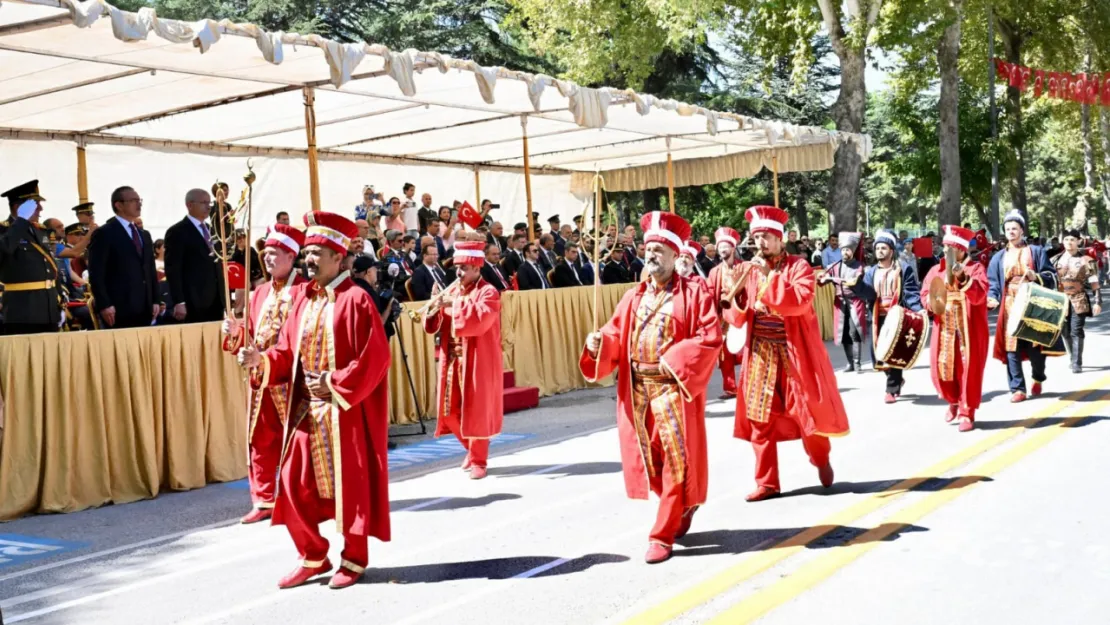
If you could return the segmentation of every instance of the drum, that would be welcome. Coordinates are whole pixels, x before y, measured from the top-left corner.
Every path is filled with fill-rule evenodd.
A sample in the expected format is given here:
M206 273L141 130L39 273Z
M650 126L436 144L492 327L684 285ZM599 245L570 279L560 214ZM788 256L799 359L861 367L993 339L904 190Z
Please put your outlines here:
M748 328L746 324L742 329L729 324L727 329L725 342L727 350L732 354L739 354L747 342Z
M1012 306L1007 315L1007 335L1022 340L1046 347L1052 347L1059 337L1069 309L1069 301L1065 293L1043 287L1033 283L1023 283L1019 289Z
M909 369L913 367L928 340L930 326L927 314L923 311L919 312L912 312L900 306L893 306L887 314L875 345L876 358L888 367L899 369Z

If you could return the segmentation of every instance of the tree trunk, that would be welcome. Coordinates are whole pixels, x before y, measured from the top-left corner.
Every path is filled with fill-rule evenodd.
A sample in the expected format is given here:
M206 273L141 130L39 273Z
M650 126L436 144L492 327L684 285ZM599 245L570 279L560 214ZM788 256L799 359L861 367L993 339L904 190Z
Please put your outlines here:
M1101 141L1104 163L1104 167L1100 175L1103 198L1103 214L1110 212L1110 109L1106 108L1102 108L1100 117ZM1099 235L1104 238L1110 230L1110 224L1104 223L1104 220L1100 219L1099 224Z
M644 214L649 212L661 210L661 205L662 189L646 189L642 193L644 208ZM625 224L630 223L628 215L624 215L625 222L620 225L623 228Z
M830 232L858 230L858 204L862 166L861 159L854 145L846 144L837 149L829 187L828 206L830 214ZM833 116L838 130L843 132L862 133L866 100L865 70L866 66L865 49L847 45L838 56L841 68L841 80L839 96L833 108Z
M808 190L805 178L805 174L796 174L798 181L795 202L794 218L801 237L809 237L809 229L807 203Z
M993 240L997 240L997 234L992 227L988 217L986 208L979 199L975 198L971 199L974 208L979 218L981 223L985 224L988 230L991 234Z
M1020 90L1015 87L1007 87L1007 107L1008 117L1012 125L1011 142L1015 152L1015 161L1016 169L1014 178L1011 182L1011 201L1014 208L1019 210L1028 224L1026 181L1025 138ZM1017 65L1021 65L1024 34L1019 32L1016 25L1005 19L998 19L999 32L1006 55L1007 61Z
M961 23L961 1L953 3L954 18L945 30L941 39L937 55L941 81L939 101L939 144L941 187L938 209L938 220L941 225L960 223L962 198L960 166L958 105L959 70L958 66Z

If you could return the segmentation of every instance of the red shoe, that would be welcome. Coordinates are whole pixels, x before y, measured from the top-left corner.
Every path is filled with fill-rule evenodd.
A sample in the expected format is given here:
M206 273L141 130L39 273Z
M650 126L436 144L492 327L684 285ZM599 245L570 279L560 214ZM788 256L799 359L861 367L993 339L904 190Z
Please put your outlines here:
M947 410L945 417L945 422L949 424L953 423L956 420L958 407L956 404L950 404Z
M461 466L464 471L468 470L472 468L472 462L469 453L468 453Z
M672 552L672 547L653 542L649 544L649 546L645 556L645 562L649 564L654 564L663 562L671 558Z
M972 419L966 416L960 416L959 423L958 432L966 432L970 431L974 429L974 423Z
M886 393L883 401L887 404L892 404L897 401L897 397L890 393Z
M780 492L765 486L760 486L754 491L745 497L746 502L756 502L774 498L779 496Z
M828 488L832 486L834 482L834 472L830 463L818 469L820 481L823 487Z
M1012 394L1010 399L1011 403L1020 403L1026 400L1026 393L1019 391Z
M1031 396L1036 397L1042 394L1042 386L1041 382L1034 382L1031 388Z
M690 508L683 516L679 527L675 535L675 539L681 539L688 533L692 523L692 519L697 508Z
M345 562L343 564L332 577L329 583L329 588L334 589L341 589L349 587L357 583L362 577L365 569L358 567L360 570L356 571L353 564Z
M326 573L331 570L331 565L329 561L325 559L321 565L316 567L300 566L292 572L281 579L278 584L280 589L288 589L302 585L313 577Z
M485 478L487 475L487 468L478 466L472 466L470 473L470 479L475 480L479 480Z
M255 508L250 512L242 517L240 521L241 524L251 524L260 522L271 518L273 511L271 508Z

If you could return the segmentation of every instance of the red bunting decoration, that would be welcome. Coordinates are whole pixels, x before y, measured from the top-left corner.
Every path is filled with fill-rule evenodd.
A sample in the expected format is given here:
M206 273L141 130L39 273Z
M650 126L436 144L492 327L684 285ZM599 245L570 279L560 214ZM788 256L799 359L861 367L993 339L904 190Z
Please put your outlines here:
M998 80L1022 91L1027 91L1032 87L1034 99L1047 95L1049 98L1091 105L1098 105L1110 107L1110 73L1102 74L1094 74L1046 71L1018 65L996 58L994 61Z

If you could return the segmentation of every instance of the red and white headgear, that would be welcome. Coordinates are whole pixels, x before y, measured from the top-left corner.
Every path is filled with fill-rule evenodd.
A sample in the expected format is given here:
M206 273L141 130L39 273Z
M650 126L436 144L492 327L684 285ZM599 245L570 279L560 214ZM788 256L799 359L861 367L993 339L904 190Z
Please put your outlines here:
M701 245L692 240L687 240L684 245L681 254L687 255L695 259L700 255L703 249Z
M789 218L788 213L784 210L771 206L753 206L746 211L745 218L750 223L750 233L754 235L762 232L777 235L780 239L785 237L785 226Z
M485 255L486 241L461 241L455 243L453 261L455 266L471 265L480 267L484 265L485 261Z
M728 227L719 227L715 233L715 243L718 245L723 242L729 243L734 247L738 246L740 239L740 235L735 229Z
M955 247L967 252L969 251L971 241L975 238L975 234L971 229L953 225L945 225L944 230L943 245Z
M668 246L677 253L681 253L684 243L689 237L691 233L691 227L682 217L673 213L658 211L653 211L644 215L641 219L641 228L644 233L644 244L658 242Z
M304 244L305 238L305 234L296 228L292 226L281 224L275 224L269 228L265 242L265 247L271 247L283 249L295 255L299 253Z
M349 219L338 214L319 211L307 213L303 219L307 227L303 246L321 245L329 248L343 255L347 254L352 240L358 236L358 229L356 224Z

